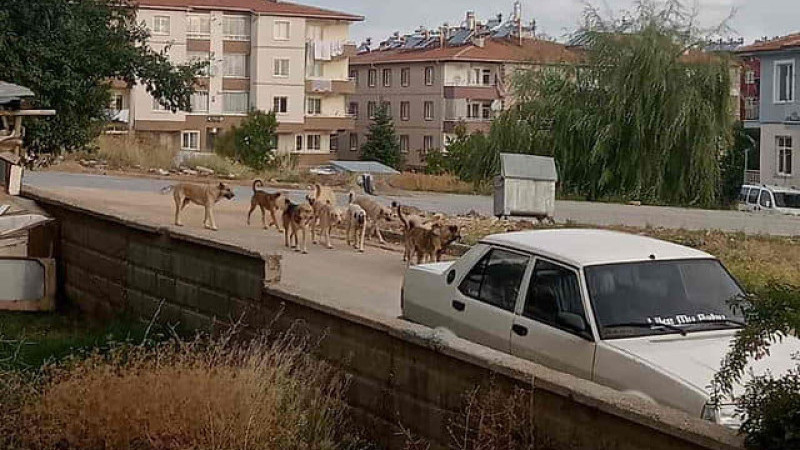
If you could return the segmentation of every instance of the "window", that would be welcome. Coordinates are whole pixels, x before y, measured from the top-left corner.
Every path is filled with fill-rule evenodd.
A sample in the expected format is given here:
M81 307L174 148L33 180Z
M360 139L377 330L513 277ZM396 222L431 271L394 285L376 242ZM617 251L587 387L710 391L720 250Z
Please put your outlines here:
M187 17L187 38L193 38L208 39L210 36L210 14L189 14Z
M358 118L359 114L359 104L356 102L349 102L348 114L354 117Z
M392 70L390 69L383 69L382 75L383 85L385 87L391 87L392 83Z
M424 75L425 83L428 87L434 84L434 68L433 66L429 66L425 68Z
M377 82L377 70L375 69L370 69L368 72L368 86L371 87L375 87Z
M274 40L290 40L290 22L286 21L282 21L276 20L274 23Z
M358 149L358 135L355 133L350 133L349 138L349 143L350 151L357 151Z
M317 151L321 150L321 135L308 135L306 138L307 150L312 151Z
M223 110L225 113L236 114L241 114L249 112L249 92L223 92Z
M304 137L301 135L297 135L296 138L296 151L302 151L304 146L303 144L304 142Z
M277 114L284 114L288 113L288 97L283 96L273 97L273 111Z
M390 118L393 117L392 110L392 106L391 102L385 101L381 103L381 107L384 108L386 113Z
M746 84L750 85L755 84L755 71L751 69L749 69L745 71L744 80L745 84Z
M207 64L201 69L198 75L202 77L206 77L209 76L210 62L210 55L208 52L200 51L187 51L187 61L190 63L194 63L203 62Z
M756 188L754 188L750 191L747 202L750 204L756 204L758 200L760 191L760 189Z
M790 176L792 173L792 136L776 136L777 155L778 159L777 170L778 175L785 176Z
M400 149L402 153L408 153L409 149L409 136L407 135L400 135L399 140Z
M153 98L153 111L161 111L166 112L171 110L161 102L164 99L159 99Z
M759 203L760 206L768 209L773 207L770 193L766 190L762 190L761 193Z
M742 187L740 191L739 197L738 200L743 203L747 201L748 196L750 188L746 187Z
M478 118L480 113L480 103L469 103L467 106L467 118L472 119Z
M289 70L290 60L282 58L275 58L274 61L274 71L273 73L275 77L289 77Z
M367 105L367 114L370 119L374 118L376 110L376 102L372 101L369 101Z
M588 328L583 305L577 274L573 271L546 261L537 260L529 286L523 312L523 316L554 327L563 329L570 332L586 332ZM580 323L583 327L576 327ZM579 331L575 328L584 328Z
M400 103L400 116L401 120L406 121L410 120L410 102L406 101L404 101Z
M223 39L227 40L242 41L246 41L250 40L250 19L246 16L226 16L223 17Z
M434 102L430 101L426 101L424 104L424 116L425 120L429 120L429 121L434 119Z
M339 145L338 140L338 134L332 134L329 136L330 142L330 148L331 152L339 151L338 150Z
M515 308L521 283L529 261L529 257L500 249L493 249L474 266L464 279L459 287L460 292L464 295L508 311L513 312Z
M200 131L182 131L182 150L191 151L198 151L200 146Z
M196 91L191 98L191 112L196 113L203 113L208 112L209 108L209 95L208 91Z
M409 68L405 68L401 69L401 86L406 87L410 86L410 81L411 69Z
M322 63L318 61L314 61L312 64L308 64L307 75L310 77L320 78L323 77L324 67Z
M224 77L241 78L246 78L249 76L248 71L248 56L245 54L225 54L223 58L224 71L223 74Z
M423 153L426 153L434 148L434 140L433 136L427 135L423 137Z
M170 35L170 16L155 16L153 25L152 34L157 35Z
M357 88L359 85L359 74L358 70L351 70L349 74L349 77L355 84Z
M484 86L488 86L492 84L491 79L491 70L489 69L484 69L483 68L481 77L482 75L481 81Z
M114 111L120 111L124 109L124 95L120 93L113 93L110 105L110 109Z
M794 61L777 61L775 64L775 103L785 103L794 101L794 72L795 66Z
M322 102L321 98L309 97L307 100L307 115L320 115L322 107Z

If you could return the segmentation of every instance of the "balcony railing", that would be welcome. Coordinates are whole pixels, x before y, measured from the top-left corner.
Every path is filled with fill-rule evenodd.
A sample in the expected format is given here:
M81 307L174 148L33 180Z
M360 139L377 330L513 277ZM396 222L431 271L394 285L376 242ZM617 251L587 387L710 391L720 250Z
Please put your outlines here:
M744 108L744 120L759 120L760 116L760 106L757 104L746 104Z
M747 170L745 174L745 184L752 185L758 185L761 183L760 178L760 171L756 170Z

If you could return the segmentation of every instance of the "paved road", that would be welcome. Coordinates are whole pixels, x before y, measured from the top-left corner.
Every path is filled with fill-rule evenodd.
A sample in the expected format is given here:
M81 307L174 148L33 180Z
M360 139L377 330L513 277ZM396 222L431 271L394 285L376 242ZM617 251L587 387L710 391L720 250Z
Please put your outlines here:
M800 217L778 216L729 211L715 211L666 207L636 206L582 202L561 201L556 204L556 221L563 222L570 220L580 224L595 225L625 225L639 227L652 226L698 230L707 229L717 229L729 231L740 231L752 234L800 235ZM154 193L170 183L162 180L50 172L30 172L25 177L26 184L43 188L56 189L61 193L76 188L87 188L134 193ZM465 214L472 210L485 215L490 215L492 211L491 197L424 193L408 193L401 196L381 197L382 201L388 204L392 199L424 210L452 214ZM249 202L250 192L249 187L236 187L237 202ZM305 191L290 191L290 196L297 201L302 200ZM120 196L113 196L115 201Z

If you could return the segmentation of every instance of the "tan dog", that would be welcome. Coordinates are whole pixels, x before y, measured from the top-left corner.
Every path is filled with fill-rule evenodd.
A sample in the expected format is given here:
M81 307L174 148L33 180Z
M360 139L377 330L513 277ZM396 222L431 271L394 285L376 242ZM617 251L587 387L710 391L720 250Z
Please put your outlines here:
M341 224L343 220L341 212L334 206L327 203L323 204L316 202L311 205L315 207L315 215L311 227L312 241L315 245L318 241L316 237L316 226L320 225L320 236L324 238L325 246L329 249L333 249L330 236L333 228Z
M283 213L282 219L283 219L285 238L285 245L303 253L308 254L306 242L308 228L314 217L313 208L307 204L295 204L287 200L287 206ZM302 231L302 247L300 249L298 233Z
M263 180L256 179L253 184L253 195L251 199L251 206L248 214L247 225L250 226L252 214L258 206L261 211L262 223L263 229L268 229L274 224L279 232L282 232L281 227L277 219L276 213L281 212L285 209L288 199L284 192L269 193L257 189L264 186ZM269 211L271 217L272 223L267 226L266 219L266 211Z
M415 252L417 257L417 264L421 264L425 262L440 261L446 248L460 237L459 227L455 225L445 225L438 221L431 223L426 226L418 226L414 220L409 220L403 213L401 208L397 208L400 219L404 224L408 224L408 229L406 233L406 250L408 253L406 261L411 265Z
M161 189L161 193L165 195L172 192L175 204L175 225L179 226L183 226L180 216L183 210L190 202L205 207L204 227L215 231L219 229L217 228L213 212L215 204L223 198L230 199L234 198L234 193L228 186L223 183L217 185L205 184L205 185L186 183L181 183Z
M410 238L410 231L415 228L425 228L430 230L431 225L443 221L445 217L441 214L436 214L431 219L427 219L421 216L414 214L405 214L401 211L402 206L398 204L396 205L397 214L404 228L404 256L403 261L409 261L412 256L413 251L413 246Z
M330 187L324 186L318 183L311 186L309 188L312 192L305 197L309 203L314 209L314 220L312 224L312 237L316 236L316 229L320 226L322 218L320 209L327 205L336 206L336 198L334 193ZM312 239L316 245L316 238Z
M368 219L366 211L360 206L356 204L350 204L347 210L346 237L348 247L352 244L357 251L364 253L364 243Z
M381 245L386 243L380 231L380 222L385 221L389 222L393 220L393 212L392 208L386 207L380 204L371 198L364 196L357 196L352 190L349 194L349 203L361 206L366 213L369 221L369 227L371 228L367 234L368 238L376 235ZM393 203L393 207L397 204Z

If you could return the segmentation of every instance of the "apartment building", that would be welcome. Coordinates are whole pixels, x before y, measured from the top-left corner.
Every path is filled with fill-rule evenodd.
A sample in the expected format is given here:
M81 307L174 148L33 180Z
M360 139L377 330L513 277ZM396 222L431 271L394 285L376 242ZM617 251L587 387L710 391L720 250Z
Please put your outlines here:
M754 115L747 116L746 126L760 128L760 169L757 181L763 184L785 187L800 187L800 159L793 149L800 148L800 99L797 94L797 68L800 63L800 33L777 38L762 40L738 50L740 56L749 62L750 67L757 66L748 77L752 77L758 88L758 97L759 106Z
M504 23L500 15L484 23L478 21L472 12L467 13L465 21L458 27L445 26L433 31L423 29L401 37L398 32L373 50L363 45L364 51L350 59L350 77L356 82L355 93L349 96L348 110L356 119L356 127L352 132L340 134L338 156L341 161L359 159L361 146L365 142L372 115L379 105L386 104L390 109L407 167L423 168L426 152L435 149L445 149L459 124L464 124L468 132L488 132L493 117L512 104L509 94L511 74L521 66L557 66L578 62L578 56L563 45L534 38L535 23L523 24L517 6L510 20Z
M213 152L214 141L229 128L240 123L250 109L276 112L279 123L278 152L298 154L301 166L327 162L336 149L337 139L330 137L354 129L356 120L347 113L346 96L355 92L355 83L349 79L348 58L356 54L356 46L349 41L349 26L364 19L360 16L275 0L138 0L139 18L151 31L151 46L158 51L168 48L170 58L176 62L209 61L208 68L197 81L190 111L168 112L141 85L127 86L114 84L112 108L115 112L115 130L151 136L165 145L178 148L185 152ZM120 123L127 125L127 130L121 130Z

